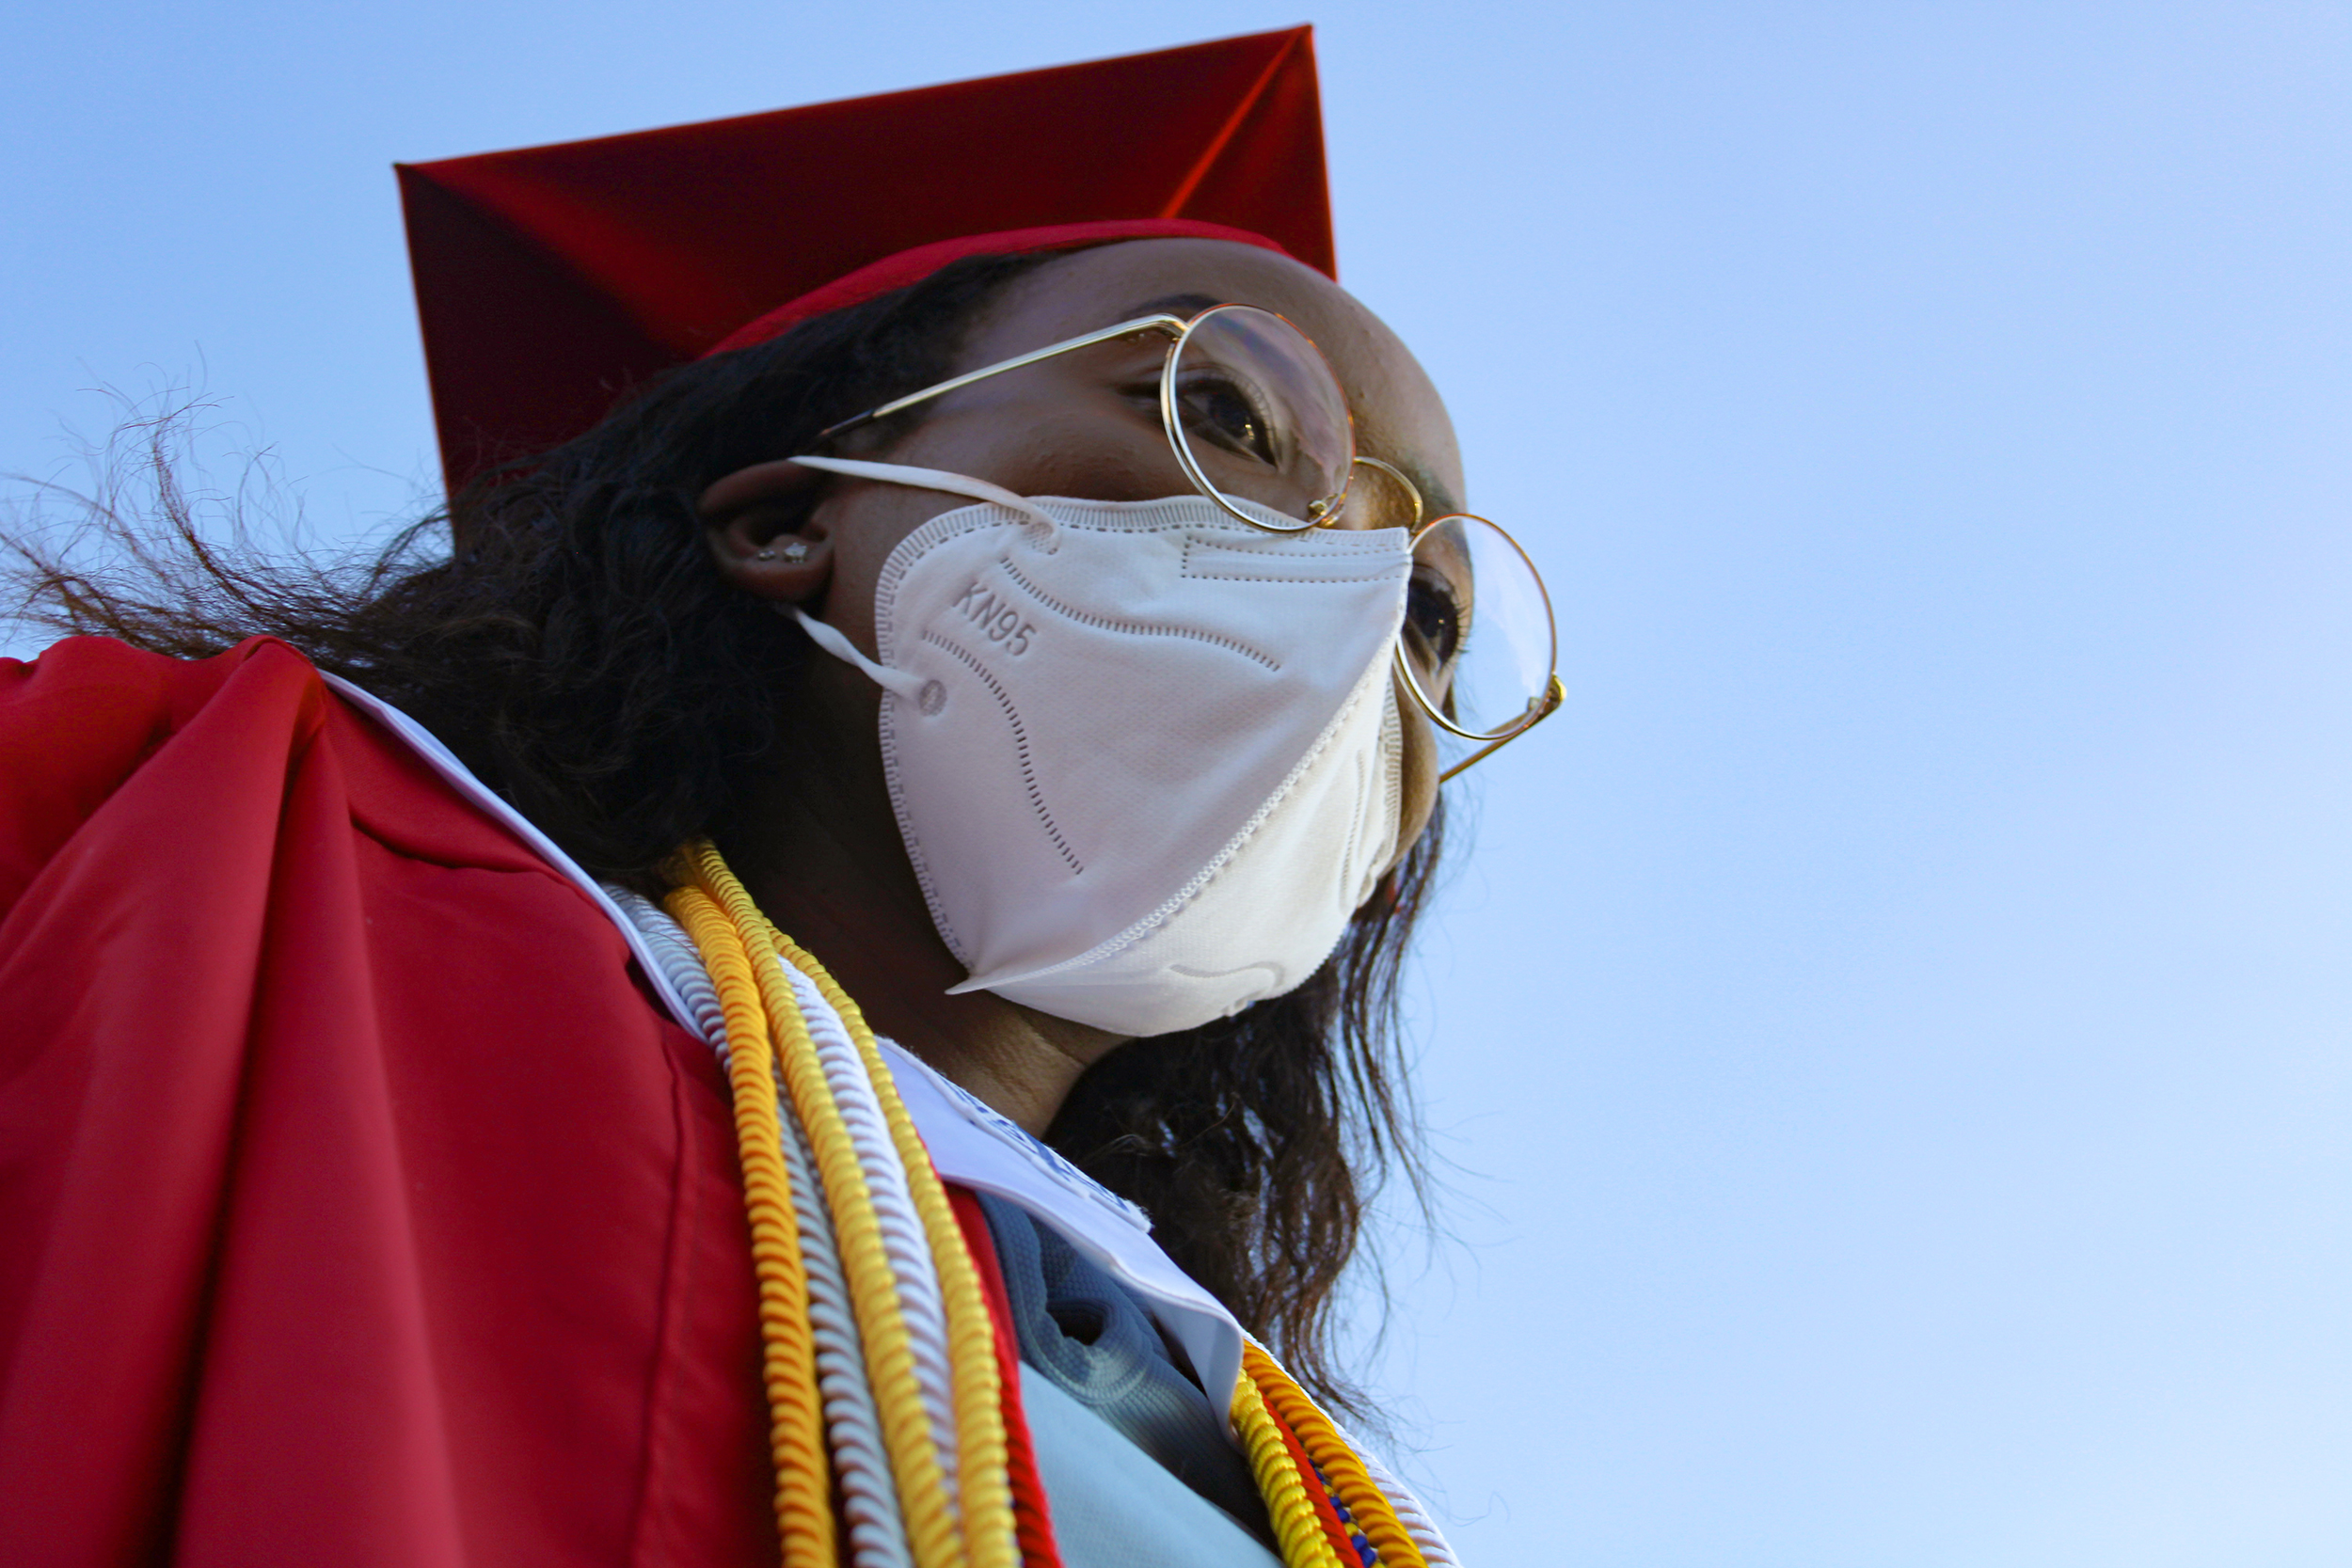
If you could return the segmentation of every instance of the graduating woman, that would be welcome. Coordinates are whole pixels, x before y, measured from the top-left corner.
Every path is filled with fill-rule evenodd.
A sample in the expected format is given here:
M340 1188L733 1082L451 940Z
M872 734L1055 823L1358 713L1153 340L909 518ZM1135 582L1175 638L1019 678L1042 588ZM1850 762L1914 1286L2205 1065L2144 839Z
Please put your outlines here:
M0 1556L12 1564L1438 1564L1452 1560L1426 1514L1330 1415L1350 1398L1324 1346L1332 1289L1356 1243L1364 1172L1401 1134L1384 1053L1396 965L1434 860L1439 784L1556 706L1549 617L1534 570L1500 529L1467 515L1445 409L1405 346L1334 282L1311 56L1304 29L1078 68L402 170L451 498L446 550L416 531L357 584L135 546L148 575L44 569L41 603L76 638L0 671Z

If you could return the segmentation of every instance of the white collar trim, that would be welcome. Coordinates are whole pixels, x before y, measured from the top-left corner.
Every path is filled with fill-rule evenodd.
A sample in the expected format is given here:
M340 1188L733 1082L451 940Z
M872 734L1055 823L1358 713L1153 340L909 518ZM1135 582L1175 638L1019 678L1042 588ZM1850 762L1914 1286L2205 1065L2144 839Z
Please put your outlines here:
M1148 1215L1103 1187L998 1113L896 1044L884 1041L898 1088L942 1179L1008 1199L1045 1222L1146 1302L1163 1329L1185 1351L1215 1409L1241 1374L1243 1333L1232 1314L1150 1240ZM549 838L469 770L444 743L406 714L343 678L321 671L328 686L411 747L426 764L469 800L511 830L602 911L631 950L644 975L673 1018L691 1034L704 1037L693 1012L667 975L662 958L612 896Z
M598 907L626 940L642 971L671 1015L690 1032L701 1037L691 1009L665 974L659 958L609 894L580 866L512 805L475 776L438 737L399 709L341 677L320 671L328 686L406 742L434 771L477 806L513 831Z
M1109 1192L995 1111L893 1042L883 1042L898 1087L943 1180L1009 1199L1044 1222L1145 1302L1163 1329L1182 1347L1219 1415L1242 1368L1243 1333L1231 1312L1181 1269L1149 1235L1149 1219L1139 1208Z

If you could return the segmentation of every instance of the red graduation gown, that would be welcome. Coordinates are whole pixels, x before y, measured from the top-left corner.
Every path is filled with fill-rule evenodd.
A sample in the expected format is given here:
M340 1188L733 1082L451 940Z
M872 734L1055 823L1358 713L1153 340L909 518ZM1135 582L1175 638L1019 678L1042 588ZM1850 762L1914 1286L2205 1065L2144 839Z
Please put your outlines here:
M190 1568L757 1564L776 1559L754 1288L724 1087L709 1052L650 1002L620 937L587 897L331 691L297 654L265 640L191 664L87 638L0 668L0 1562L24 1568L170 1563Z

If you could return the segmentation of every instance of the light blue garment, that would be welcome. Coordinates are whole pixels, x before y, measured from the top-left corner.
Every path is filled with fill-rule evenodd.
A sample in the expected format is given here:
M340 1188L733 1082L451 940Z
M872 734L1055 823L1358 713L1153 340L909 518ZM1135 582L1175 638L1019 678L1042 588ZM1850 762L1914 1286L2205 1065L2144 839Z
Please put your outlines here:
M996 1249L1022 1360L1178 1481L1271 1546L1273 1534L1248 1463L1230 1435L1228 1419L1174 1357L1146 1311L1117 1281L1043 1221L1005 1198L980 1194L979 1200Z
M1219 1508L1199 1496L1036 1367L1025 1363L1021 1369L1023 1400L1039 1469L1048 1496L1057 1544L1065 1568L1282 1568L1279 1559Z

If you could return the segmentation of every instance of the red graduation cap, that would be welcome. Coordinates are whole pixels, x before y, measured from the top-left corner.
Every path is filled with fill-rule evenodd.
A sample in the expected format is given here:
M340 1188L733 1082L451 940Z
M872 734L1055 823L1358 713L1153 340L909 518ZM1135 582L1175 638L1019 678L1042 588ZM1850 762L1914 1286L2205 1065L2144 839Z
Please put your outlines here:
M1123 238L1194 232L1271 245L1329 274L1335 271L1311 28L1301 27L1166 51L567 144L397 166L445 473L453 489L494 459L555 444L591 425L624 389L664 369L916 280L962 255L1070 248Z

